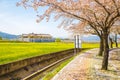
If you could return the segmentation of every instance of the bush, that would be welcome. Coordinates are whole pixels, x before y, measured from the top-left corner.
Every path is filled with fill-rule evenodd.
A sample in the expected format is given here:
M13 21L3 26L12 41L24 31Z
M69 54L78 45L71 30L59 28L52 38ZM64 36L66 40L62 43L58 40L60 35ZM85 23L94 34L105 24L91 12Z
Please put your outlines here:
M56 42L61 42L61 39L60 38L56 38L55 41Z

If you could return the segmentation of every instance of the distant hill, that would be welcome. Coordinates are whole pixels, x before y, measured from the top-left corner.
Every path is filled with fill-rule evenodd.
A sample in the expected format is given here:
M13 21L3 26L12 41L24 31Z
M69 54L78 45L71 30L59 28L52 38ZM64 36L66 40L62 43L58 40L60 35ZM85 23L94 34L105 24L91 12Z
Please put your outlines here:
M83 36L82 39L83 42L99 42L100 40L100 38L96 35L91 35L87 36ZM118 42L120 42L120 35L116 36L118 37Z
M15 35L3 32L0 31L0 37L2 37L4 39L15 39L19 36L17 35Z
M96 35L90 35L88 36L84 36L82 37L82 41L87 42L99 42L100 40L100 38Z
M81 38L82 42L99 42L100 40L98 36L96 35L83 35ZM62 41L67 42L74 42L74 38L71 39L67 38L60 38Z

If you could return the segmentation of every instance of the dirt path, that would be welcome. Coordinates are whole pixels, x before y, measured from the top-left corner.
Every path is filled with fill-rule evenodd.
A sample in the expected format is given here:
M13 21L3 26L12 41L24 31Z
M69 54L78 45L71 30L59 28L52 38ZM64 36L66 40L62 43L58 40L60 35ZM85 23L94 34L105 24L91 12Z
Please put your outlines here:
M81 54L78 56L65 67L51 80L92 80L93 76L92 78L92 72L91 68L93 67L93 61L92 57L95 55L91 53L98 51L96 50L98 49L95 49L88 51L82 54Z
M116 61L112 59L112 61L110 58L109 62L108 71L101 70L102 57L100 57L96 56L98 52L98 49L93 49L91 50L90 50L79 55L66 66L59 72L57 72L59 73L55 75L52 80L120 80L120 68L116 70L116 68L114 68L118 65L114 64L113 65L113 61L115 63L118 62L116 63L120 64L120 61L118 60L115 62ZM119 65L118 66L119 68Z

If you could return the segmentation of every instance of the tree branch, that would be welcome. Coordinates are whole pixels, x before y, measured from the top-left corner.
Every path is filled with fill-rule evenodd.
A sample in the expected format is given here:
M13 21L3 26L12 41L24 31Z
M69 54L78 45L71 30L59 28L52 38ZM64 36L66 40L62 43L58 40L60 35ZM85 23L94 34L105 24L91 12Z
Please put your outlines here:
M98 29L93 25L90 23L88 24L95 30L99 37L100 36L101 36Z
M57 8L59 8L59 10L61 10L63 12L76 18L84 20L88 22L90 21L84 18L74 14L65 10L61 7L53 3L49 3L42 0L41 1L43 2L53 6Z
M112 0L114 4L114 5L116 8L117 13L119 14L119 8L118 8L116 3L115 0Z
M110 13L103 4L98 1L99 0L93 0L98 4L106 11L109 16L110 14Z
M107 26L109 28L111 28L112 25L110 24L114 24L115 19L119 17L120 17L119 13L118 15L117 13L115 16L111 18Z

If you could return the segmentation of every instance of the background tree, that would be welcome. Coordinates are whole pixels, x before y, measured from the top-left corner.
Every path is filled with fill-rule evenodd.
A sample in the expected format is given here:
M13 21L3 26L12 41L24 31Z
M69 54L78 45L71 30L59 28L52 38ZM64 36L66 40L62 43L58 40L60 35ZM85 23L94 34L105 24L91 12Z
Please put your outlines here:
M67 30L73 33L73 34L77 34L82 35L89 34L98 35L99 37L100 38L101 38L100 41L100 45L98 55L101 56L103 55L104 48L103 44L104 46L103 41L102 37L101 39L102 34L100 32L100 35L97 34L96 31L89 26L86 25L86 26L83 24L78 24L80 25L76 24L78 25L73 25L68 28Z
M0 35L0 40L2 40L2 37Z
M56 38L55 41L56 42L61 42L61 39L60 38Z
M109 36L110 48L113 48L113 36L112 38L109 34Z
M114 41L117 48L118 46L118 41L117 43L118 35L120 35L120 25L118 23L117 25L113 25L115 26L111 28L111 31L114 35Z
M62 22L60 25L61 26L70 26L68 25L75 23L73 24L78 24L82 22L83 23L88 25L99 35L100 39L103 39L104 46L103 44L104 50L104 55L102 64L102 68L101 69L107 70L108 68L108 63L109 49L108 40L108 36L110 32L111 27L113 26L115 22L119 20L120 14L120 0L23 0L19 3L16 4L18 5L22 5L26 8L28 7L32 7L36 10L38 10L38 8L41 8L46 7L46 11L42 14L37 16L40 18L36 21L39 22L44 19L46 19L48 21L52 14L54 14L55 21L61 18ZM76 20L78 21L75 21Z

